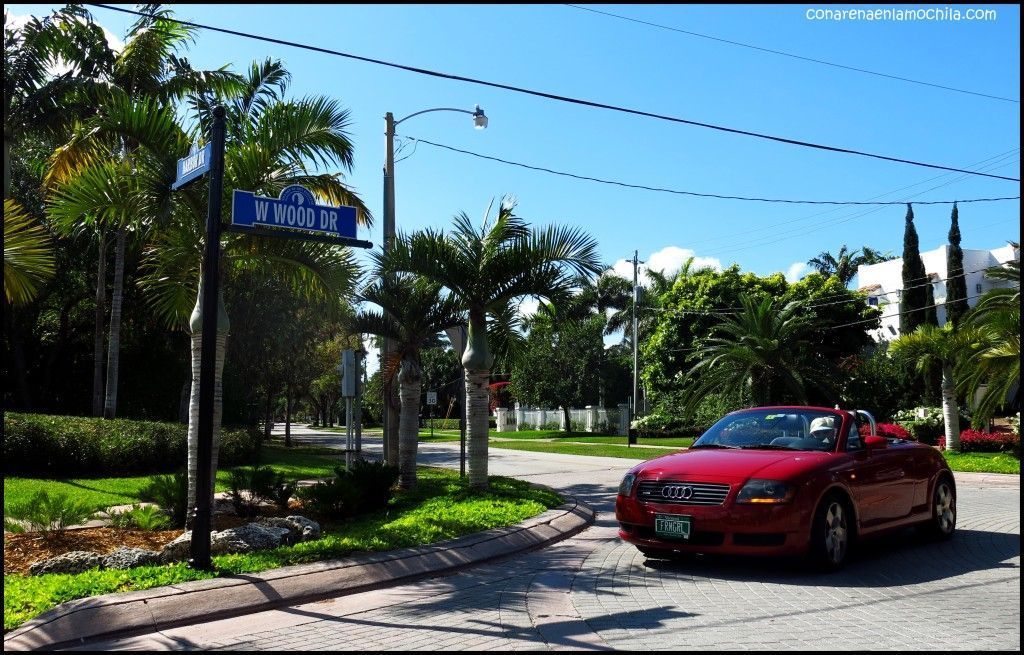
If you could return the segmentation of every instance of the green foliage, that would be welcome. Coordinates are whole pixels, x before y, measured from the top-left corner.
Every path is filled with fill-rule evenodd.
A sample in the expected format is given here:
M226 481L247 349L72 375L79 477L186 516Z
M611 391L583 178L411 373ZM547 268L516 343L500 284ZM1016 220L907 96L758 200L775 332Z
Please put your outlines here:
M358 459L350 469L335 467L335 477L298 490L298 497L315 512L326 517L337 518L349 517L382 509L392 497L392 488L398 479L399 473L397 467L389 466L382 462L370 462Z
M186 426L178 423L32 414L6 412L4 416L4 474L23 474L65 476L99 473L109 475L171 471L186 460ZM220 466L226 467L249 460L256 454L259 444L259 436L244 429L221 429Z
M174 526L184 526L188 509L187 502L188 475L181 470L171 475L164 475L156 476L138 493L143 500L154 502L170 515Z
M910 334L925 322L925 309L927 302L927 286L928 279L923 261L920 256L919 239L913 222L914 216L912 207L908 202L907 209L902 259L902 293L900 303L900 334L905 335Z
M1020 465L1019 450L1016 455L1009 453L992 453L976 452L964 453L956 451L943 450L942 453L953 471L997 473L1020 475Z
M969 309L967 298L966 277L964 276L963 253L961 246L961 235L958 220L958 206L954 203L951 214L951 224L948 236L950 246L947 252L947 267L946 296L945 305L947 320L958 326Z
M51 574L39 576L7 575L4 579L4 627L9 630L59 604L73 599L121 591L131 591L225 575L252 573L285 566L343 557L356 551L376 552L421 545L516 523L563 503L557 494L514 479L492 477L488 493L471 492L455 472L436 469L420 469L418 486L412 491L400 493L386 510L353 519L338 526L325 524L326 536L317 540L257 553L218 556L214 558L216 573L192 570L185 563L139 567L127 570L94 570L79 574Z
M230 483L231 487L230 498L237 515L246 518L255 518L258 514L259 505L266 501L270 501L283 510L287 510L289 502L296 489L296 482L286 480L285 473L276 471L270 466L256 466L249 468L236 468L231 471Z
M890 356L887 351L887 345L883 343L861 354L847 357L841 360L839 364L842 384L841 393L841 406L869 411L880 421L895 420L895 415L901 407L912 406L920 401L917 382L914 376Z
M158 506L134 504L130 509L110 514L110 523L112 527L123 529L135 529L151 531L169 529L172 521L171 517Z
M20 532L26 529L20 522L27 523L27 531L39 531L45 539L62 536L67 527L85 522L93 515L93 509L89 505L64 493L52 494L40 489L27 503L15 504L5 509L5 529ZM15 518L18 522L8 520Z
M509 387L513 395L521 402L527 405L543 407L580 407L597 404L599 400L600 375L603 362L605 318L601 314L575 320L552 318L547 314L538 312L529 323L529 332L523 349L513 365Z

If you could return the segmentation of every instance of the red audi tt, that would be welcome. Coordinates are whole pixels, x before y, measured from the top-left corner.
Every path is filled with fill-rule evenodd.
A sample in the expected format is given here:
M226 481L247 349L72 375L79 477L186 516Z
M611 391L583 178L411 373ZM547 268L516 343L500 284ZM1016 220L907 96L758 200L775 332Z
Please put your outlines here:
M825 569L840 568L856 538L915 524L937 538L950 538L956 526L956 489L953 475L941 453L932 447L915 442L875 436L875 420L868 412L809 407L759 407L732 412L718 421L687 450L646 461L627 472L620 485L615 507L620 536L649 557L670 557L682 553L710 553L792 555L808 554Z

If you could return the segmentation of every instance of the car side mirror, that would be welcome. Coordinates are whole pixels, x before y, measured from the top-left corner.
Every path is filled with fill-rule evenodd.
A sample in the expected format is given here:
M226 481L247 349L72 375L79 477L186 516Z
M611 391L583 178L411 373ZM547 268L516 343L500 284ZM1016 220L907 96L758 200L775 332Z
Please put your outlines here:
M883 449L887 448L888 442L885 437L871 435L864 438L864 445L868 450Z

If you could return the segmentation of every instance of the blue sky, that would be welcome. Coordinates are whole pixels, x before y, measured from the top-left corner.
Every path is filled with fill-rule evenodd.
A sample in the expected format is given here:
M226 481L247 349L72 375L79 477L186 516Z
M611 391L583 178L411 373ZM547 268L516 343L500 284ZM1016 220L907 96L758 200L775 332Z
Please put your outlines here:
M759 132L963 168L990 160L996 174L1019 177L1020 105L842 70L609 18L563 5L496 6L480 5L178 5L178 17L415 66ZM378 222L358 236L380 243L385 111L401 117L426 108L483 106L491 120L488 130L473 131L470 116L440 112L416 117L401 125L398 133L524 163L625 182L719 194L814 199L864 200L916 184L884 199L901 200L941 184L916 200L1019 195L1019 183L949 174L906 165L818 151L552 101L211 32L202 32L186 56L202 69L229 64L237 71L264 57L280 58L293 75L292 93L334 96L351 110L356 166L346 178L373 211ZM396 167L396 213L399 230L446 226L459 210L480 218L491 199L508 193L519 199L518 213L536 223L569 223L586 229L598 240L602 257L610 265L639 249L640 257L668 267L689 253L760 273L799 272L800 264L821 251L865 245L900 253L905 209L900 205L876 211L707 200L612 187L509 167L422 145ZM745 6L600 5L599 10L815 58L1016 99L1020 97L1019 7L995 6L997 20L987 22L836 22L807 20L807 9L821 5ZM964 248L991 248L1019 238L1019 201L960 206ZM922 249L933 249L946 241L949 206L915 207ZM107 9L91 8L98 22L121 36L133 18ZM58 5L6 5L12 15L43 15Z

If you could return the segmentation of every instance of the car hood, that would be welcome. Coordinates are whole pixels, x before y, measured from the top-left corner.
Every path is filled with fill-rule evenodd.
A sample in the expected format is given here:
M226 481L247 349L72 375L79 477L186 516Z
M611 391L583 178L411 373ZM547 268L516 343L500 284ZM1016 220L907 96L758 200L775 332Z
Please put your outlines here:
M740 482L752 478L783 480L791 479L828 461L832 453L805 451L696 449L663 456L646 462L633 468L639 479L652 480L668 479L694 481Z

